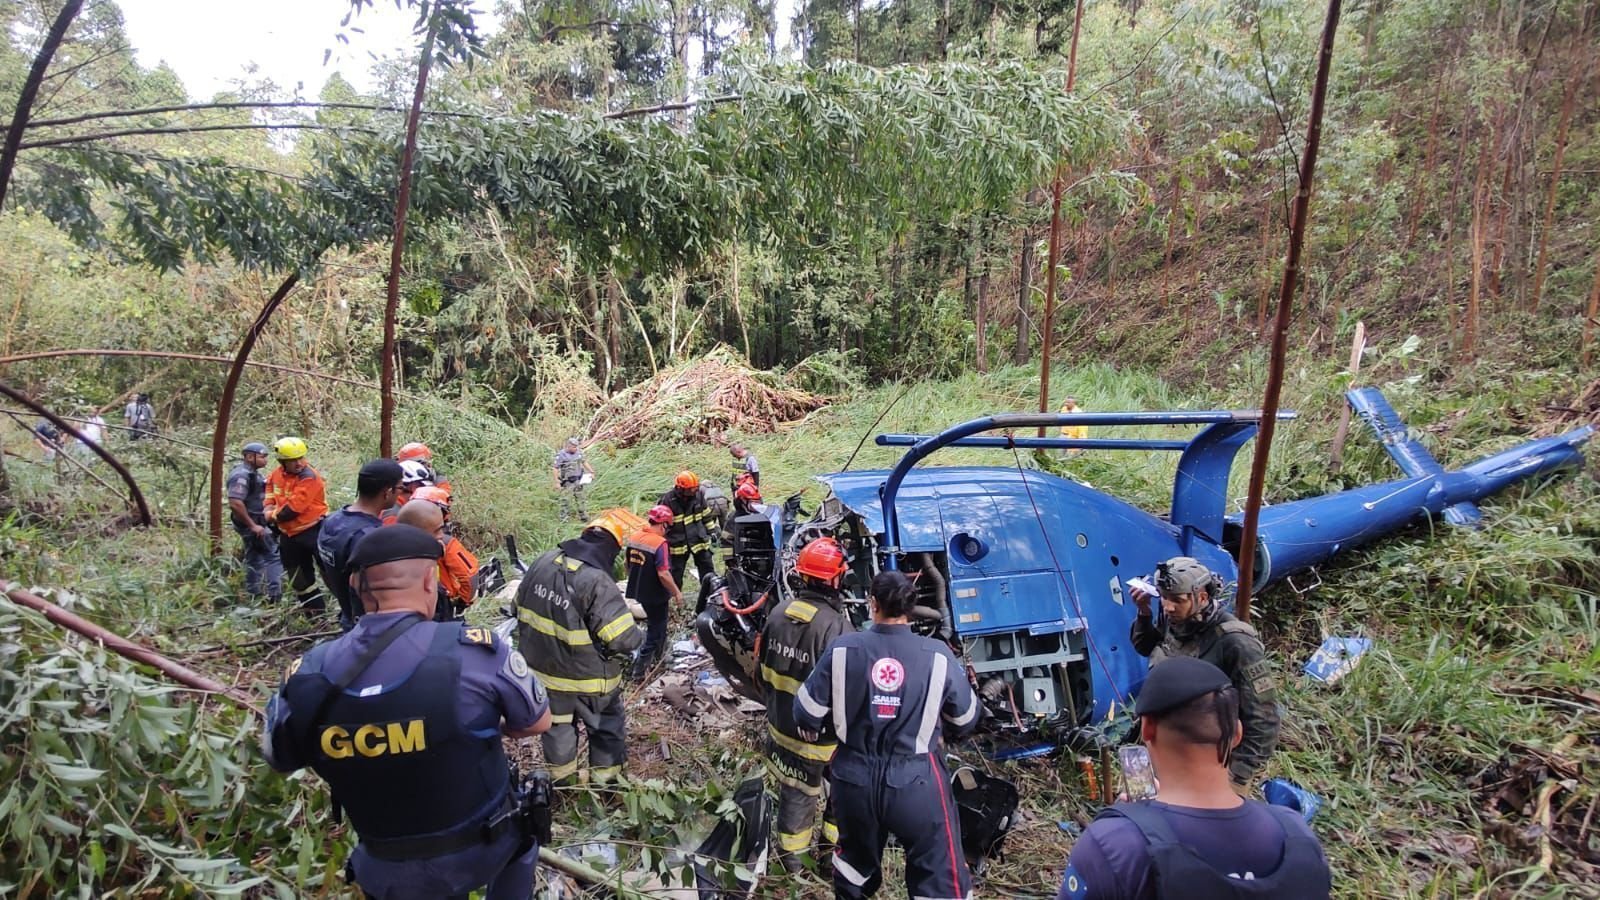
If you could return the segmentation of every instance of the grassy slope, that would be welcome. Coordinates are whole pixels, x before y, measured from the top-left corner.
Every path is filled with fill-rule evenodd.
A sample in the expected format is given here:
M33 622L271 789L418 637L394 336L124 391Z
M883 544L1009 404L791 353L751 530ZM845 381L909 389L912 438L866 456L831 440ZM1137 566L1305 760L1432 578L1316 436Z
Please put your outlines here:
M1302 596L1282 589L1263 598L1260 622L1284 674L1287 733L1272 770L1308 785L1329 802L1317 825L1333 859L1343 896L1444 896L1512 892L1529 880L1529 895L1592 896L1593 887L1558 844L1555 872L1534 878L1539 848L1527 808L1490 816L1478 784L1574 735L1567 757L1599 765L1600 711L1580 693L1600 675L1600 558L1600 488L1587 473L1487 503L1487 530L1421 532L1392 540L1323 569L1323 585ZM101 604L124 629L181 654L196 646L283 632L283 616L224 603L237 588L237 572L203 560L200 535L174 514L193 513L188 458L140 453L134 463L171 523L151 534L48 524L45 538L13 555L24 580L75 587ZM548 448L572 423L539 420L521 431L441 403L408 407L401 431L433 442L458 489L460 517L481 550L506 530L519 534L526 553L562 536L547 483ZM745 436L762 461L769 497L808 487L810 474L840 467L874 418L897 396L879 431L926 431L987 411L1028 408L1037 376L1024 369L872 391L823 410L787 434ZM1544 403L1568 404L1583 380L1575 373L1466 371L1442 382L1426 359L1390 353L1373 367L1404 416L1426 434L1448 466L1500 449L1548 418ZM1075 776L1044 761L1003 767L1025 784L1027 819L991 875L991 892L1049 894L1071 841L1057 823L1087 816ZM636 761L643 771L685 785L734 782L733 772L749 767L750 735L703 735L648 703L638 710ZM1322 464L1336 406L1334 364L1312 363L1292 376L1286 404L1306 410L1301 421L1281 431L1271 479L1276 499L1340 486ZM726 451L706 446L652 446L596 454L595 505L643 506L683 466L722 480L728 467ZM1053 393L1074 393L1094 410L1245 405L1249 397L1220 388L1185 393L1150 375L1093 365L1062 371ZM1152 508L1162 507L1170 487L1170 458L1089 455L1073 462L1077 475ZM314 457L342 497L371 438L368 402L354 399L314 441ZM1372 656L1337 690L1309 688L1293 674L1324 634L1370 634L1379 642ZM1364 433L1353 434L1344 477L1355 482L1392 477L1392 466ZM600 820L583 804L568 827L630 835L652 831L615 806ZM1596 793L1587 782L1555 795L1556 817L1575 834ZM242 677L264 692L287 656L283 651L241 653ZM76 482L44 507L55 515L105 503L94 486ZM16 465L23 488L44 503L42 469ZM854 467L883 467L894 455L868 444ZM1255 359L1241 356L1230 380L1255 377ZM949 459L1007 464L996 455L967 453ZM660 759L661 738L676 746L670 766Z

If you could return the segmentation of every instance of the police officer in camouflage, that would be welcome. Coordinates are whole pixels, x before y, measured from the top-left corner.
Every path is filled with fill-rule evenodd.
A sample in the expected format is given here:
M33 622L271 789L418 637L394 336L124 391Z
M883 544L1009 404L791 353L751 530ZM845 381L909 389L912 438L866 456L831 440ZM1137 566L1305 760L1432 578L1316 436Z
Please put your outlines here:
M620 779L626 756L625 710L621 696L622 665L645 640L612 575L623 538L622 526L605 515L588 524L578 538L559 543L558 548L541 555L528 569L517 592L518 648L549 692L554 723L542 740L545 761L555 784L573 784L579 780L577 723L582 722L589 739L589 771L592 782L605 783Z
M317 645L292 664L268 707L263 746L269 764L281 773L312 767L326 782L360 840L346 867L367 897L388 899L461 898L484 886L488 900L529 897L538 847L514 804L509 766L501 735L519 739L544 732L552 722L547 697L520 654L487 628L432 622L441 545L432 535L405 524L372 530L358 542L351 557L352 581L366 612L348 634Z
M1213 664L1227 674L1239 695L1239 716L1243 725L1243 739L1230 755L1229 770L1235 790L1243 796L1276 747L1280 727L1273 671L1255 628L1222 610L1217 599L1222 587L1221 580L1202 563L1192 557L1176 557L1158 565L1155 581L1164 617L1159 623L1152 620L1151 595L1134 587L1131 592L1138 613L1129 631L1135 651L1150 658L1152 668L1173 657L1194 657Z

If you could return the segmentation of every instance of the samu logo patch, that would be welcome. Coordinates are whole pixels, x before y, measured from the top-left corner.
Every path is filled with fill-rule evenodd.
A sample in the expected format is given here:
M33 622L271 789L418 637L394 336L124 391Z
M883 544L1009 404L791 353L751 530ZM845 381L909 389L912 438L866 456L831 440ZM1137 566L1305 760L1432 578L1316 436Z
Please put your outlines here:
M872 664L869 670L870 680L876 691L871 698L875 717L879 719L894 719L898 714L902 701L899 692L905 681L905 671L903 665L895 658L881 658Z

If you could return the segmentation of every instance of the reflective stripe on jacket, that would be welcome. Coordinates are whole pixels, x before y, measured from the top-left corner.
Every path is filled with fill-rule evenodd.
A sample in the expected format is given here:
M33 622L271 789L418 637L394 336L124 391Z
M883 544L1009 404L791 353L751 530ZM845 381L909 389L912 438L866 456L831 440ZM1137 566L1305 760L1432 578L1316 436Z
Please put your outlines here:
M620 662L643 643L643 636L610 574L553 550L539 557L530 567L518 590L518 648L542 683L552 692L597 695L609 694L621 685Z
M832 740L809 742L800 737L793 711L794 697L828 646L835 638L852 630L849 620L840 612L838 595L803 589L772 611L763 627L757 676L765 695L769 736L781 747L805 759L826 762L832 757L835 745Z

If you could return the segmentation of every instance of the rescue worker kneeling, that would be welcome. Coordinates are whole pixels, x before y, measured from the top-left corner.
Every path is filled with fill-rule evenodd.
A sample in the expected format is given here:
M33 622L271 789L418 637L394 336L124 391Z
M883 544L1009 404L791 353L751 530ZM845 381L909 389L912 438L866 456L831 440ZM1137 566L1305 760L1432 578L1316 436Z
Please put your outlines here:
M803 736L813 740L830 730L840 745L831 765L832 801L840 835L833 859L833 881L836 897L870 897L881 885L880 859L888 836L894 835L905 850L905 875L909 894L919 898L966 898L972 883L961 849L958 812L944 765L941 733L947 726L956 737L971 730L978 721L979 707L963 666L944 643L912 633L907 618L917 599L914 585L900 572L881 572L871 585L872 626L864 632L846 635L833 642L794 698L793 713Z
M463 897L487 884L486 898L526 898L530 894L537 849L513 803L509 767L500 736L523 738L544 732L552 721L547 698L521 655L487 629L432 621L441 545L432 536L407 525L373 529L357 543L350 560L352 583L366 613L346 635L317 645L292 664L268 707L263 746L269 765L283 773L309 766L325 779L360 839L347 867L366 896L386 899Z
M545 762L556 785L577 782L577 723L581 721L589 737L590 778L597 783L619 779L626 756L624 706L621 698L622 664L644 640L612 576L622 541L621 526L604 516L589 523L578 538L563 542L541 556L530 566L518 590L518 646L549 692L553 724L542 740Z
M794 568L802 583L796 594L773 610L764 624L757 649L758 661L757 679L764 694L768 727L767 769L778 785L779 803L775 831L779 861L791 873L803 867L797 855L811 849L818 804L823 795L825 770L835 751L835 741L803 737L793 711L796 693L827 647L836 637L853 629L842 611L843 597L837 588L847 568L843 551L832 537L821 537L807 544L799 554ZM824 814L823 843L832 844L836 837L832 816Z

